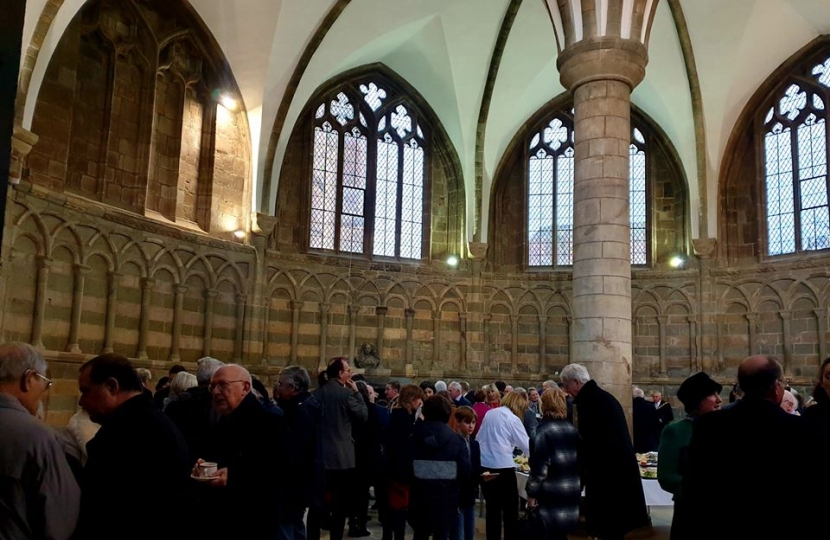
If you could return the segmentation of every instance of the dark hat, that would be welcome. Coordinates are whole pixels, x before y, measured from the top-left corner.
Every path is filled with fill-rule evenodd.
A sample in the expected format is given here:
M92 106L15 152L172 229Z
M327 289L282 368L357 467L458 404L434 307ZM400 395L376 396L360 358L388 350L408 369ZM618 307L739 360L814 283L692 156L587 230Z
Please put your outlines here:
M683 403L687 413L695 410L703 399L715 393L719 394L722 389L722 385L711 379L709 375L704 372L698 372L684 380L678 390L677 395L678 399Z

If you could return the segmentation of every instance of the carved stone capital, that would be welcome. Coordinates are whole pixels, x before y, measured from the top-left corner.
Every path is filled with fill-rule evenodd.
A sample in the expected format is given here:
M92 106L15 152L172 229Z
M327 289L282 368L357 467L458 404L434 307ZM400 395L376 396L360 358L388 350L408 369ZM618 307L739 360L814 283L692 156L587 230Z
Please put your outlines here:
M486 256L488 250L489 244L485 242L468 242L468 249L470 254L473 259L478 260L483 260Z
M568 47L560 54L557 60L561 81L564 87L572 91L582 85L590 82L614 80L623 82L633 89L643 80L648 59L647 49L642 43L613 36L589 37Z
M691 240L693 247L695 256L701 259L708 259L713 257L717 247L717 238L699 238Z

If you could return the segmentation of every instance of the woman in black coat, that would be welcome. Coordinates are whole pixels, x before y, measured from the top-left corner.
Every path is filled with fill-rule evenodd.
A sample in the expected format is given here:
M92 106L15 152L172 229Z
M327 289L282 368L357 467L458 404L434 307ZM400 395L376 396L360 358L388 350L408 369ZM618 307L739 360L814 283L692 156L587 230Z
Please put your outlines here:
M535 436L532 440L529 460L530 472L526 488L528 499L528 508L537 508L545 538L552 540L565 540L568 533L573 531L578 523L581 492L578 458L578 449L580 438L577 430L567 419L567 401L565 392L556 386L545 390L541 398L541 407L543 419L537 428Z

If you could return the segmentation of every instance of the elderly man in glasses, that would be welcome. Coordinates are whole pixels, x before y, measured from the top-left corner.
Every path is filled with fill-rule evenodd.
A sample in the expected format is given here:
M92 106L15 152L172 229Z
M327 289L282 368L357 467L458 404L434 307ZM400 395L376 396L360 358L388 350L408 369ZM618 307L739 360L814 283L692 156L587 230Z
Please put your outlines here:
M0 450L0 513L0 523L4 530L0 537L68 539L75 530L79 513L80 492L67 462L61 445L53 432L35 417L42 399L53 383L45 376L47 365L40 353L30 345L18 343L0 344Z
M220 417L212 429L204 459L217 463L219 468L202 489L200 511L204 513L204 519L197 520L210 526L209 534L211 538L277 538L285 497L296 497L298 493L288 493L285 478L292 465L287 449L287 429L283 417L266 410L252 392L252 377L246 369L239 365L229 364L218 369L211 378L209 386L214 411Z

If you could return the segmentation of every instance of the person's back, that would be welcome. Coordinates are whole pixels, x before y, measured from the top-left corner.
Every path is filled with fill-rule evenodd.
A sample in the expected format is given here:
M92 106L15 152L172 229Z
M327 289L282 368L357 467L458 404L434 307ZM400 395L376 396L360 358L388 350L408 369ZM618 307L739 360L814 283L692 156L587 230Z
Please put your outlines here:
M645 400L643 395L633 397L633 445L635 453L643 453L656 451L659 445L659 438L660 424L658 414L653 404Z

